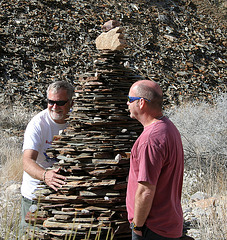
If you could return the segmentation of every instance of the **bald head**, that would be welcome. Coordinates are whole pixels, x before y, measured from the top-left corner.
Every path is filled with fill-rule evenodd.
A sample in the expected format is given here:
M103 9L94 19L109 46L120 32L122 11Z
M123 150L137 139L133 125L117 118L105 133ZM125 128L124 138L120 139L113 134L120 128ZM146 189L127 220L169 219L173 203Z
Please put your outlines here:
M143 97L152 101L151 102L152 107L154 107L158 109L162 109L163 97L163 93L159 85L155 81L147 80L141 80L136 82L132 85L131 89L133 89L138 97Z

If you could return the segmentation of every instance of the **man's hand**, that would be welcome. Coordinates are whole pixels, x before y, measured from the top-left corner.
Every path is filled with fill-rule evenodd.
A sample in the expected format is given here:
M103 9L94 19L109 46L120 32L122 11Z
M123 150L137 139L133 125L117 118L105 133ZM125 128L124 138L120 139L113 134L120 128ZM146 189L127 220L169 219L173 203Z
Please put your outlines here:
M59 169L55 169L47 170L45 174L45 178L43 179L46 184L50 187L54 189L56 192L60 187L61 189L62 185L63 185L67 184L63 181L67 178L65 176L58 174L61 169L62 168L57 168Z
M137 230L133 230L135 234L139 235L137 236L142 236L142 231Z
M40 166L36 163L37 155L38 157L38 152L34 150L30 149L28 149L24 151L23 156L23 170L25 171L31 176L36 179L41 180L45 180L45 182L46 184L56 191L63 185L65 185L64 179L65 181L66 177L63 176L59 174L58 174L61 168L48 170L46 172L44 177L44 174L45 170Z

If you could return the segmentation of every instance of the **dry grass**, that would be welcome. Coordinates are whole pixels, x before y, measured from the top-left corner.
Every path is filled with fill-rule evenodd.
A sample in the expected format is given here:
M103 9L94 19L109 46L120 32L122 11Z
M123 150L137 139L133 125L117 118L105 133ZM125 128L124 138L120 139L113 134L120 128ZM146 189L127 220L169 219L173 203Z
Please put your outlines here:
M227 239L227 218L226 214L227 200L227 196L220 196L222 197L217 197L215 203L214 201L214 206L206 208L204 213L200 215L199 224L199 229L203 232L201 240L214 239L219 239L219 240L223 239L223 240Z
M18 228L20 216L20 182L21 184L23 170L22 165L22 154L23 132L28 122L34 114L21 107L17 107L13 106L15 107L1 108L0 125L0 132L1 136L0 141L0 185L1 189L0 194L0 238L7 240L10 239L17 239L18 233Z
M14 138L15 137L10 137L9 134L2 131L0 131L2 137L0 140L0 152L1 166L2 164L0 171L0 181L3 182L7 179L7 181L21 181L22 177L22 171L23 173L22 166L22 154L21 150L22 145L21 143L22 139Z
M22 177L22 151L23 137L23 133L29 121L36 113L20 107L14 106L9 107L0 108L1 113L0 120L0 132L1 136L0 141L0 179L3 183L7 178L7 181L21 181Z

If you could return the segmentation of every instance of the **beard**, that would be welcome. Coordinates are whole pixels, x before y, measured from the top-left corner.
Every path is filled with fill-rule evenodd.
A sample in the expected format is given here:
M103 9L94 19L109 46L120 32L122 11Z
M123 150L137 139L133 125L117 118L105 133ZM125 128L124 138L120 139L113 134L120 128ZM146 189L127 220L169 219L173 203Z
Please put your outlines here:
M55 121L63 120L64 119L64 115L62 111L58 112L51 110L50 113L51 118Z

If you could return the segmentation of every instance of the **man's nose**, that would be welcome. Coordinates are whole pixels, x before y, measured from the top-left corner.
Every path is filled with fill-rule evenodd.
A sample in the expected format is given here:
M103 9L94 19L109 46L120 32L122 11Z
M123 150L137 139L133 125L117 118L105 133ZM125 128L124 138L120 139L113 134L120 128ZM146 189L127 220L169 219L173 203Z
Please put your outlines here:
M53 106L51 107L55 109L58 107L58 106L55 102Z

